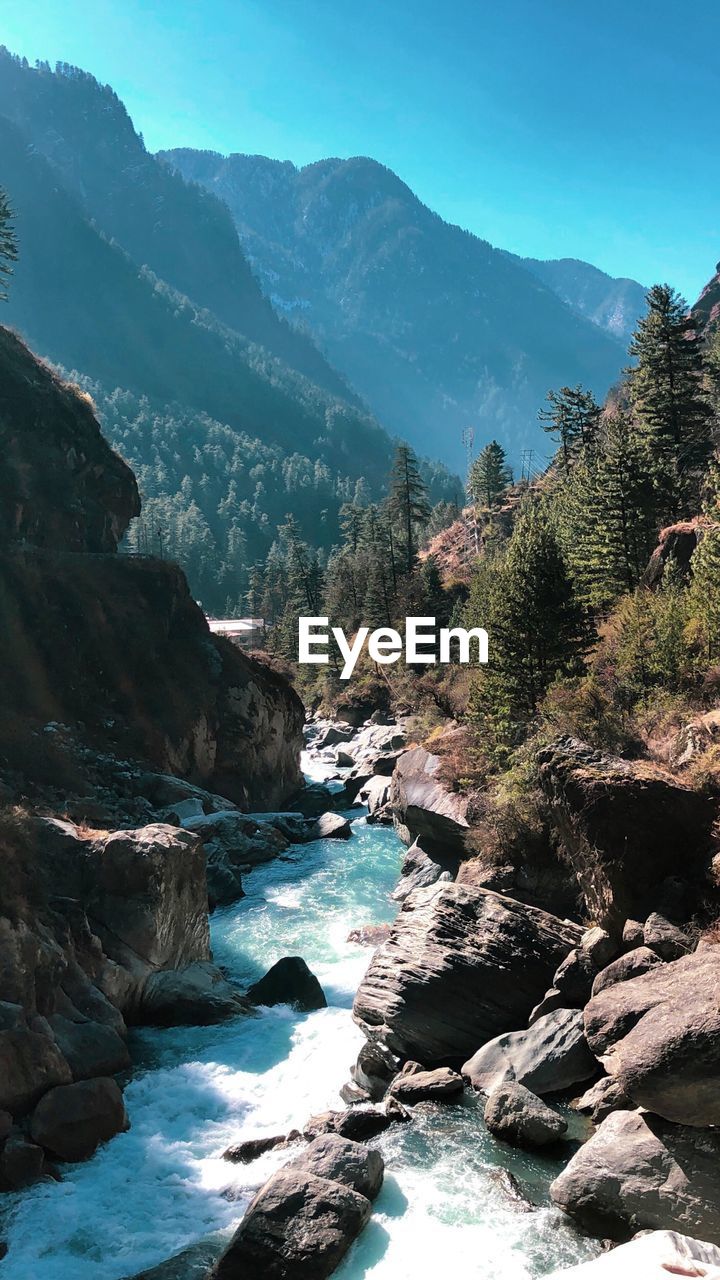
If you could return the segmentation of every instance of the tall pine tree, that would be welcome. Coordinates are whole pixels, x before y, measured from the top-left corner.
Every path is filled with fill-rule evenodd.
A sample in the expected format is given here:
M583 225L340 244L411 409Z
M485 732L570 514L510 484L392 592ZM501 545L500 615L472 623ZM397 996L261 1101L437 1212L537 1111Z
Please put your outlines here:
M496 505L503 494L512 481L512 473L507 463L505 451L497 441L493 440L485 446L473 463L468 480L468 489L473 502L490 508Z
M389 508L403 539L406 571L411 574L416 559L419 531L430 516L430 511L425 484L421 477L416 455L408 445L400 444L397 449L390 478Z
M564 469L568 471L572 460L579 447L588 448L595 442L600 416L600 409L592 393L579 384L573 388L564 385L558 392L551 390L546 397L549 407L540 411L538 416L543 428L560 445Z

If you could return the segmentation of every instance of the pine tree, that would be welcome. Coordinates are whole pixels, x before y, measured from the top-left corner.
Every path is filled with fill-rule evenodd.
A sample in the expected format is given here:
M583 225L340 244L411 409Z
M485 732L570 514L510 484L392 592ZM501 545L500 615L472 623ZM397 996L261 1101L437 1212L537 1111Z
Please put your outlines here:
M472 465L468 481L468 490L473 501L478 505L483 505L490 508L495 505L512 481L512 473L507 463L505 451L497 441L493 440L485 446Z
M537 713L541 700L553 680L577 670L588 640L583 612L574 595L570 576L547 514L536 504L521 513L510 541L504 563L494 576L488 598L489 665L479 678L471 703L471 718L481 723L501 752L519 741L528 724Z
M421 476L416 456L409 446L401 444L397 449L390 479L389 508L403 534L406 570L409 575L414 567L417 550L417 530L429 517L430 511L425 484Z
M656 525L656 500L647 469L647 461L641 435L631 415L618 412L604 418L596 448L586 453L559 486L554 504L560 537L582 601L594 609L604 609L623 592L634 590L640 581L655 541Z
M592 393L579 384L573 388L564 385L559 392L550 390L546 398L550 407L540 411L538 416L544 430L561 445L564 469L569 470L572 456L580 447L584 449L591 447L595 440L600 418L600 409Z
M18 246L16 234L12 225L13 213L6 192L0 188L0 300L6 300L9 281L13 271L13 265L18 255Z
M716 462L711 468L708 480L709 497L705 507L707 523L691 560L692 577L689 592L689 602L691 615L699 625L703 651L708 662L716 662L720 656L720 467Z
M630 372L630 391L632 403L645 433L649 462L662 507L661 516L664 522L693 514L698 505L701 471L710 456L712 408L705 398L704 385L705 372L701 341L683 298L668 285L655 285L647 295L648 311L639 324L629 349L638 364Z

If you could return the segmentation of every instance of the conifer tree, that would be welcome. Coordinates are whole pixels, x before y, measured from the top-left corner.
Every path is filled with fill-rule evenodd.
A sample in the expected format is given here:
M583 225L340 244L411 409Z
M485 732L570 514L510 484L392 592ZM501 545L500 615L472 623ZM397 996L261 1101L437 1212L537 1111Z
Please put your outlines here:
M496 574L490 588L488 601L489 665L480 676L471 703L471 717L482 724L501 752L521 740L524 729L537 713L541 699L554 679L577 669L587 643L584 614L573 593L571 578L547 514L536 504L527 508L518 519L502 568Z
M468 490L473 501L478 505L483 505L489 508L494 507L512 481L512 473L507 463L505 451L497 441L493 440L485 446L472 465L468 481Z
M630 374L631 400L645 435L649 462L661 504L661 520L667 521L694 514L699 498L701 469L710 456L712 408L705 397L703 356L701 341L683 298L668 285L656 285L647 293L648 313L641 319L629 349L638 362Z
M401 531L404 543L406 573L411 573L414 565L417 551L417 538L418 526L422 526L429 517L430 511L425 484L421 477L416 455L408 445L400 444L397 449L390 479L389 508Z
M559 392L550 390L546 398L550 408L541 410L538 416L544 430L560 444L565 472L569 470L572 456L580 447L584 449L591 447L595 440L600 418L600 409L592 393L579 384L573 388L564 385Z
M13 265L18 255L18 247L16 234L12 225L13 213L6 192L0 188L0 300L6 300L9 280L13 271Z

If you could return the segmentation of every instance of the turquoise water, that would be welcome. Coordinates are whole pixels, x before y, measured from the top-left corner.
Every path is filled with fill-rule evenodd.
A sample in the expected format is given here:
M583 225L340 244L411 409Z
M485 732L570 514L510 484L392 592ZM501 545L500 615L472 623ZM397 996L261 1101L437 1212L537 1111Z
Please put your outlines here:
M403 852L395 834L358 818L350 841L320 841L300 848L245 877L246 899L212 916L214 958L244 987L284 954L302 955L322 982L330 1007L304 1016L282 1007L213 1027L149 1030L133 1034L133 1056L139 1066L125 1093L132 1127L85 1164L64 1167L62 1182L44 1184L5 1204L10 1218L1 1231L11 1248L2 1266L3 1280L122 1280L214 1232L230 1233L255 1189L289 1156L273 1151L249 1167L227 1165L220 1156L231 1141L298 1128L315 1112L342 1105L339 1093L363 1039L350 1017L353 996L372 953L346 939L351 928L392 919L396 908L390 900ZM594 1254L594 1246L579 1239L554 1210L520 1213L493 1179L498 1166L510 1167L537 1202L547 1204L547 1187L558 1166L499 1147L485 1132L478 1103L472 1098L457 1106L417 1108L413 1124L392 1129L378 1141L389 1169L373 1220L337 1273L340 1280L435 1280L439 1266L462 1257L464 1279L526 1280Z

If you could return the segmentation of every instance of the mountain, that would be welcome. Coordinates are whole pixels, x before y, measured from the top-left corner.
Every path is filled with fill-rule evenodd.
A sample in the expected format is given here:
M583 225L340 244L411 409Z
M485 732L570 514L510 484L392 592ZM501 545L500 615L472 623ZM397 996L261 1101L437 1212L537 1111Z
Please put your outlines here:
M304 536L328 549L338 537L338 507L359 492L370 498L384 492L394 443L308 336L279 317L257 284L226 206L149 155L114 92L72 68L33 67L0 51L0 179L14 209L20 252L4 317L44 356L71 373L96 402L106 434L137 472L144 497L147 527L128 536L177 557L189 573L193 588L215 612L239 606L252 562L265 557L288 511L297 517ZM425 468L434 500L456 496L459 482L434 464Z
M462 465L462 429L473 425L479 444L497 435L516 459L523 448L547 449L536 415L549 388L580 381L602 395L618 375L625 358L621 342L564 301L527 266L468 232L448 224L426 207L393 172L368 158L329 159L303 168L259 156L180 150L159 153L170 166L224 200L232 211L244 248L268 299L300 329L312 335L385 425L456 467Z
M547 261L508 255L516 262L534 274L576 312L616 338L626 347L646 306L646 288L632 279L612 277L588 263L577 259L566 258Z

